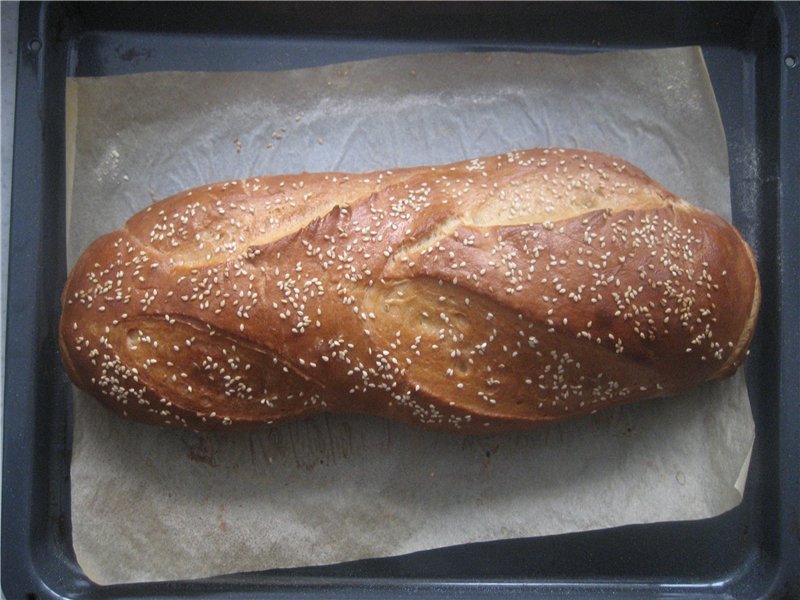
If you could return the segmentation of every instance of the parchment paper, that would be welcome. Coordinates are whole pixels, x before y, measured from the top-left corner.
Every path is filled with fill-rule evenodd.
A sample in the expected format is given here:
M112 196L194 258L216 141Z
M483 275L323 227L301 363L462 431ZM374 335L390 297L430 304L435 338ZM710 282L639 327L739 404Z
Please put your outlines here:
M80 393L76 393L72 474L73 548L86 575L100 583L185 578L385 556L468 542L579 531L636 523L709 517L738 505L754 429L742 374L678 398L659 399L524 433L484 436L433 434L372 418L321 417L247 434L197 434L146 427L122 421ZM116 227L155 199L210 181L268 174L339 169L353 171L447 162L519 148L556 145L597 149L628 159L684 198L730 217L726 143L710 83L700 51L687 48L571 56L501 53L414 55L276 73L158 73L68 81L69 263L97 236Z

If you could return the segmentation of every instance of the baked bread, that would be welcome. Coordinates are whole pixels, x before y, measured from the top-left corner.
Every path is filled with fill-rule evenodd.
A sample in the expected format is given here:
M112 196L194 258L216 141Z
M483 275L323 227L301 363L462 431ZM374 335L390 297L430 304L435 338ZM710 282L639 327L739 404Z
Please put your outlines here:
M475 433L523 428L650 397L676 394L706 381L731 375L742 363L754 329L761 298L754 256L735 228L716 215L686 203L623 160L579 149L532 149L446 165L359 174L325 173L265 177L218 183L179 193L133 216L124 228L97 239L80 257L66 282L59 333L63 359L72 381L123 416L142 422L204 430L258 427L324 412L373 414L432 429Z

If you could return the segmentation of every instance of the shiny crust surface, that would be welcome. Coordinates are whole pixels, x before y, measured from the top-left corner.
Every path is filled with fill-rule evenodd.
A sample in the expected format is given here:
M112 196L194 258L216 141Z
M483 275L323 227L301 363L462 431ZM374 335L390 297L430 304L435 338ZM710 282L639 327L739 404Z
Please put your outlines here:
M324 412L373 414L431 429L476 433L517 429L592 412L619 403L675 394L711 379L729 376L741 365L754 330L761 296L753 254L736 229L719 217L682 201L627 162L603 154L571 149L533 149L446 165L360 174L316 173L222 182L189 190L150 206L120 229L96 240L77 261L63 291L60 342L65 365L73 382L121 415L141 422L202 430L258 427Z

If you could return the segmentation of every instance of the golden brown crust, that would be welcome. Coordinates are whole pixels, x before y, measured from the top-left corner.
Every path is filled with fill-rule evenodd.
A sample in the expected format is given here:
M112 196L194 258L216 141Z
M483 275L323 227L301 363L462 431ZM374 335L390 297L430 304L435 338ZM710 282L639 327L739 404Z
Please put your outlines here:
M74 382L126 417L145 422L202 429L255 427L325 411L374 414L434 429L480 432L521 428L644 398L677 393L710 379L730 375L740 366L752 335L760 299L757 269L749 248L735 229L715 215L686 204L623 160L581 150L535 149L447 165L363 174L307 174L219 183L178 194L134 216L123 229L100 238L79 258L64 289L60 340L66 368Z

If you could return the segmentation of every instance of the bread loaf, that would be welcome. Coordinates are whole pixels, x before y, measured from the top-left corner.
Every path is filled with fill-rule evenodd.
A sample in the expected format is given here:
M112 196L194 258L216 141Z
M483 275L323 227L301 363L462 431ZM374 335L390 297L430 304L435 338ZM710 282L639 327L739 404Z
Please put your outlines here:
M720 217L686 203L623 160L579 149L532 149L446 165L359 174L327 173L274 176L218 183L179 193L133 216L124 228L97 239L78 260L63 290L60 338L63 359L72 381L123 416L142 422L204 430L258 427L324 412L373 414L432 429L475 433L523 428L650 397L672 395L712 379L730 376L742 363L754 329L760 298L758 274L752 253L737 231Z

